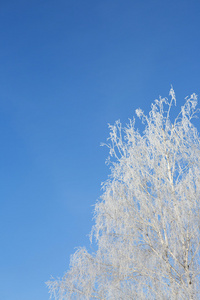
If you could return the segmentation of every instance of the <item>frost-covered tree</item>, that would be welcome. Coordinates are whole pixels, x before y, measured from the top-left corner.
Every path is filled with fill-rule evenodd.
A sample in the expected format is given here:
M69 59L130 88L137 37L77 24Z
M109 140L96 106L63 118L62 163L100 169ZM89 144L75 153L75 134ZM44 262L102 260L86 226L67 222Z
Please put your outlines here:
M135 119L131 120L129 124L123 129L119 120L110 128L110 135L107 145L110 151L109 161L111 168L111 173L108 180L103 185L103 194L100 200L95 204L95 224L91 232L91 239L97 246L97 251L89 254L85 248L79 249L71 258L70 269L61 280L52 280L47 283L52 297L56 299L169 299L200 299L200 139L196 129L192 124L190 120L196 116L197 98L195 94L188 97L180 112L173 122L170 118L170 112L172 107L176 102L174 91L170 89L170 100L161 97L153 103L149 115L145 115L140 108L135 111L144 124L145 128L143 134L135 129Z

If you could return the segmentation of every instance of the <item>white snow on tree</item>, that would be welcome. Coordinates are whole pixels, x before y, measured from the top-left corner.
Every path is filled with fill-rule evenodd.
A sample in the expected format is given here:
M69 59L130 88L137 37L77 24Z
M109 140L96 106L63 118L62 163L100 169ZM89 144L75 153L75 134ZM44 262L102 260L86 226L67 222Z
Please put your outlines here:
M86 249L80 247L71 258L70 269L62 279L49 281L48 284L52 299L123 299L200 299L200 140L196 128L192 125L191 121L196 115L197 96L194 94L187 98L174 122L170 118L171 107L176 104L175 91L171 88L170 93L170 100L161 97L153 103L149 115L145 115L140 108L135 111L144 124L146 130L142 133L135 129L135 118L123 129L119 120L113 126L109 125L110 129L110 136L107 144L110 154L108 161L111 167L111 174L103 186L103 195L95 206L95 224L91 232L91 239L97 246L97 251L89 254Z

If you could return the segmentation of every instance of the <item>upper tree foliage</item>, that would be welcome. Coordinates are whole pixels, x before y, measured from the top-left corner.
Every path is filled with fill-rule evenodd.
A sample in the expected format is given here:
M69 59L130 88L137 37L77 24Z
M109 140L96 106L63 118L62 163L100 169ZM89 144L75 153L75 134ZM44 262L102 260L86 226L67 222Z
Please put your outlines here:
M200 299L200 140L196 128L191 124L191 119L195 117L196 112L197 98L195 94L187 98L174 122L170 121L170 112L172 107L176 102L174 91L170 89L170 100L161 97L152 104L150 113L147 117L141 109L136 110L137 115L145 125L145 131L141 133L135 129L135 119L131 120L129 124L123 129L119 120L110 128L110 135L107 145L111 153L108 161L111 165L111 174L103 186L104 192L100 200L95 206L95 224L91 232L91 240L95 238L98 250L90 255L85 248L79 249L71 258L70 269L61 280L53 280L48 283L52 297L56 299L168 299Z

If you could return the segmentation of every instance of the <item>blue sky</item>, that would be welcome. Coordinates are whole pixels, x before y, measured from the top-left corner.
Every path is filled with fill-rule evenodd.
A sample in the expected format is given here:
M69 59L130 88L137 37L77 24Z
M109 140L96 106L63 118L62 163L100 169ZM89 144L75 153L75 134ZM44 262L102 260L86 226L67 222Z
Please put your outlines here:
M68 267L70 254L74 253L75 247L82 246L90 247L87 235L91 230L93 205L101 194L101 183L107 179L110 169L104 164L109 151L99 146L101 142L105 142L109 133L107 124L119 119L124 123L133 116L136 108L141 107L147 113L153 100L160 95L167 96L172 83L177 96L177 104L179 108L184 102L184 97L194 92L200 95L200 2L193 0L160 1L138 0L99 0L39 0L0 0L0 177L1 193L0 228L1 236L0 259L0 299L13 300L48 300L49 296L45 283L52 276L62 276Z

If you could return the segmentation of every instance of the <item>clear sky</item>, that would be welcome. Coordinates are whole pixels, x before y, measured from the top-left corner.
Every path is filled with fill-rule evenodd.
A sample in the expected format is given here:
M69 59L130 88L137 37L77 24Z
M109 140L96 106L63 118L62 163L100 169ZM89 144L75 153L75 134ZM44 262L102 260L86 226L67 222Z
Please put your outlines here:
M124 123L133 116L136 108L141 107L147 113L153 100L160 95L167 96L172 83L177 96L177 104L179 108L184 102L184 97L194 92L200 95L200 0L56 0L0 0L0 182L1 188L0 209L0 300L48 300L49 296L45 283L52 276L62 276L68 267L70 254L74 253L76 246L90 246L87 235L91 230L93 205L101 194L101 183L107 179L110 169L104 164L109 151L105 148L99 146L101 142L105 142L109 133L107 124L119 119Z

